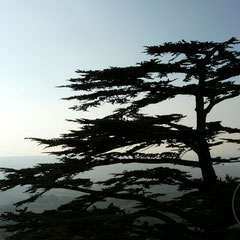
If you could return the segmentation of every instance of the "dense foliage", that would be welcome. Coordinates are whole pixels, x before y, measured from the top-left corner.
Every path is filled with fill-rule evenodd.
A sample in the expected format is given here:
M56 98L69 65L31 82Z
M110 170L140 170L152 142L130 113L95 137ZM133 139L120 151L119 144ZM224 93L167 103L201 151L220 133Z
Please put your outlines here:
M224 42L212 42L186 41L146 47L146 52L151 59L130 67L113 67L102 70L88 71L78 70L79 78L70 79L67 86L78 93L65 99L76 100L80 103L72 107L74 110L85 111L93 107L104 107L104 103L113 104L116 108L112 114L101 118L72 120L79 124L79 129L73 130L55 139L30 138L49 147L61 147L61 150L50 152L60 158L58 163L40 164L32 168L18 170L2 168L6 178L0 181L0 190L5 191L18 185L27 187L29 198L16 204L17 212L2 214L1 218L8 223L3 227L14 234L8 239L176 239L180 237L184 239L199 239L216 234L223 238L225 233L214 233L221 228L226 228L235 222L231 209L231 197L237 183L230 178L223 181L218 179L213 168L213 164L238 161L240 158L211 158L210 148L228 142L239 144L239 140L230 137L220 138L220 134L240 133L240 129L223 126L220 121L207 122L207 116L215 106L223 101L240 95L240 85L236 84L238 75L240 75L240 53L233 48L240 42L234 38ZM179 95L189 95L194 97L196 116L196 127L187 126L182 123L183 115L174 113L167 115L144 114L144 110L163 101L174 98ZM59 188L79 192L79 197L55 210L38 213L29 212L27 208L20 209L25 204L35 201L49 190ZM101 167L121 166L125 166L125 170L108 175L107 179L96 181L83 175L91 170L96 170ZM163 186L175 186L182 195L177 198L164 198ZM183 172L179 166L198 168L202 171L202 179L195 179L187 170ZM184 154L189 151L196 153L197 159L184 159ZM124 199L126 204L132 205L128 209L120 204Z

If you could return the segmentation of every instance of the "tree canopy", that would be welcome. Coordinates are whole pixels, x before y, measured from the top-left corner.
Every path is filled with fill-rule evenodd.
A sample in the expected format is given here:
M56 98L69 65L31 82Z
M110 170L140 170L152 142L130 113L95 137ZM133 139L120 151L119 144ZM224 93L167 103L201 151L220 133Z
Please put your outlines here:
M159 46L145 46L145 52L151 59L129 67L113 67L101 70L77 70L78 78L69 79L69 85L61 86L70 88L77 93L64 99L79 101L71 108L78 111L86 111L95 107L103 107L105 102L114 105L115 109L111 114L102 118L90 119L74 119L80 128L63 134L58 138L51 139L31 138L33 140L45 145L49 148L61 146L61 150L49 151L60 159L58 163L40 164L34 167L19 170L7 168L0 169L5 173L5 178L0 181L0 190L5 191L19 185L28 187L26 192L30 194L29 198L16 204L18 212L2 214L1 218L6 221L13 221L3 227L15 234L8 239L149 239L175 239L180 236L186 239L195 239L203 234L209 234L222 226L226 227L235 222L231 212L231 194L237 183L228 177L224 182L217 177L212 164L239 161L239 158L212 158L210 148L228 142L239 144L239 139L229 137L221 138L222 133L240 133L240 129L222 125L220 120L213 122L207 122L207 116L215 106L223 101L240 95L240 86L237 82L237 78L240 74L240 54L235 48L240 42L234 38L224 42L213 42L185 41L165 43ZM145 114L143 110L150 106L174 98L179 95L193 96L196 115L196 122L194 127L182 124L183 115L178 113L163 115ZM55 210L34 213L22 208L25 204L35 201L49 190L58 188L79 192L79 197ZM107 179L95 181L83 174L104 167L120 166L121 163L125 166L125 170L108 175ZM176 186L183 195L178 198L164 199L161 186ZM200 168L203 179L194 178L189 171L183 171L178 166ZM188 150L196 153L197 159L185 159L184 155ZM120 200L124 200L133 207L129 209L120 206ZM220 216L219 209L226 215ZM173 225L176 231L172 232Z

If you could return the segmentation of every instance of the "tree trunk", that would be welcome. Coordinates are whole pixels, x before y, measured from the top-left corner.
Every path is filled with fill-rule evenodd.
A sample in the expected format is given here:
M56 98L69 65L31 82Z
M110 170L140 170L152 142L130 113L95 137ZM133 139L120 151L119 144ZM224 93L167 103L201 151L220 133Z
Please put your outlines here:
M204 182L205 188L205 189L209 190L214 188L216 186L217 182L217 177L215 173L215 171L212 164L212 160L209 148L207 141L205 137L206 123L206 118L207 114L204 108L204 101L205 77L204 70L203 70L199 79L199 81L198 88L199 86L198 92L196 96L196 117L197 123L196 130L199 131L199 135L196 141L197 145L196 153L197 153L202 173L202 177Z
M199 148L197 153L199 162L200 164L204 186L206 190L210 190L214 188L216 186L217 182L217 177L215 173L215 171L212 164L212 160L207 142L203 136L200 136L198 143Z

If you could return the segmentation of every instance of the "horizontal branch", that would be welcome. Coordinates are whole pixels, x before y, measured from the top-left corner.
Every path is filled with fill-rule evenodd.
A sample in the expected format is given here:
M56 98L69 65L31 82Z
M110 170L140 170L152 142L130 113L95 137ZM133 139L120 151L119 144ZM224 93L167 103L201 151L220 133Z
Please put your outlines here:
M101 196L107 198L107 197L112 198L116 198L120 199L138 201L146 204L151 204L151 206L155 206L156 207L160 210L175 214L183 218L187 217L186 216L186 214L182 211L178 209L176 209L172 207L168 207L164 205L160 202L151 198L143 196L144 195L139 195L127 193L116 193L107 191L103 191L88 189L80 187L64 186L60 186L55 188L63 188L69 190L78 191L84 193Z
M154 164L171 164L184 166L195 167L200 167L200 166L199 162L191 160L172 159L165 158L163 159L147 159L149 158L136 159L122 158L118 160L117 163L127 164L130 163L137 163ZM113 162L110 163L113 164Z

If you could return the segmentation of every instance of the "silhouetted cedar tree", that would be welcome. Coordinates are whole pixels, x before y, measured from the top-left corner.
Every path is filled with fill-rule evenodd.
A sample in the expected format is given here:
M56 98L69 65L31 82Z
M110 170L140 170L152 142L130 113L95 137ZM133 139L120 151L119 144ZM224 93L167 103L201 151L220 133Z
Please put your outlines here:
M61 147L61 150L49 152L59 158L59 163L40 164L34 167L19 170L7 168L0 169L5 173L5 178L0 182L2 192L17 186L28 186L26 191L31 196L27 199L16 203L17 213L6 213L1 216L4 221L14 221L2 227L15 234L8 239L144 239L148 237L170 239L181 237L190 240L194 231L199 228L207 232L225 224L220 221L218 204L210 205L211 201L222 203L230 200L225 198L220 201L212 192L228 182L228 187L231 191L235 185L231 179L225 182L219 181L213 168L214 164L239 161L239 158L212 158L210 149L227 142L239 144L239 139L228 137L220 138L222 133L240 133L240 129L223 126L220 121L208 122L207 116L215 106L225 100L240 96L240 85L236 83L240 72L240 53L235 49L239 42L236 38L223 42L182 41L174 43L170 42L157 46L149 46L144 49L151 59L129 67L112 67L102 70L76 70L80 77L71 79L68 85L60 87L70 88L77 93L65 100L77 100L78 104L72 107L76 111L85 111L97 107L103 108L106 103L114 105L115 109L111 114L101 118L72 120L79 124L79 128L54 139L30 138L49 147ZM178 113L163 115L154 115L152 111L145 113L151 106L174 98L179 95L192 96L195 106L196 122L194 127L185 125L181 122L184 116ZM65 189L79 192L79 197L55 210L35 213L19 207L35 201L41 196L52 189ZM125 170L108 176L106 180L98 181L85 177L84 173L103 167L120 166L121 163L125 166ZM177 186L179 190L189 191L179 199L162 200L161 185L170 185ZM202 174L202 179L194 179L189 172L180 170L179 166L199 168ZM128 210L119 207L119 200L125 200L135 206ZM196 153L197 159L184 159L184 154L189 151ZM144 221L150 217L159 220L155 224ZM206 216L207 211L215 212L215 219ZM226 188L220 188L221 197L226 196ZM195 202L208 192L203 205L201 201ZM175 231L171 230L174 225ZM192 210L187 212L187 208Z

